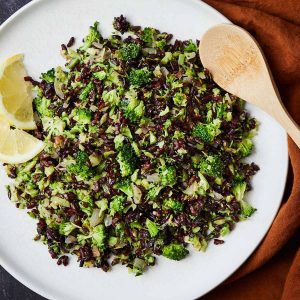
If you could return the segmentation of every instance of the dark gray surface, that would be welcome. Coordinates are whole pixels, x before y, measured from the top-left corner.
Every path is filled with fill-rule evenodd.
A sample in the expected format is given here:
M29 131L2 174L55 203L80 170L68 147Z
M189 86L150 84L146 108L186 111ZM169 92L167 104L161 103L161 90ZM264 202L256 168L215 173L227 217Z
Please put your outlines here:
M16 280L10 275L0 266L0 300L41 300L46 299L31 291ZM10 16L16 11L24 5L31 1L29 0L0 0L0 25Z

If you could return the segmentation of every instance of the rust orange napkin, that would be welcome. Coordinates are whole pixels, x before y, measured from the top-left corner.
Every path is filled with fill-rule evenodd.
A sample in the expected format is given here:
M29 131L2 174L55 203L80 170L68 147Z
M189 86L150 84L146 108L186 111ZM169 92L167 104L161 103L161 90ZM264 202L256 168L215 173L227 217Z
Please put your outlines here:
M201 298L201 300L286 300L300 300L300 190L300 150L289 138L288 142L289 146L290 167L286 189L282 204L273 224L262 243L244 265L223 284L208 294ZM267 58L284 103L290 113L297 123L300 124L300 0L205 0L205 2L219 11L234 23L248 30L257 40L261 46Z

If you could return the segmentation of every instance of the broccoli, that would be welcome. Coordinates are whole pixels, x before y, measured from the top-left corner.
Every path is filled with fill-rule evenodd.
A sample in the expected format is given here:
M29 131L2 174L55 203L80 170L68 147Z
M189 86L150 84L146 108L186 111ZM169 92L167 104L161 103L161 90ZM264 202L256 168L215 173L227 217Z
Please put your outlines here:
M122 213L122 212L124 209L124 203L126 199L124 196L120 195L117 195L112 197L112 202L110 202L110 215L114 216L116 212Z
M151 80L151 73L146 67L142 69L133 69L129 74L128 79L131 85L136 87L140 87L145 85L149 83Z
M155 186L153 187L149 190L147 194L147 198L150 200L154 200L159 194L161 190L164 187L160 186Z
M123 60L127 61L135 59L139 56L141 49L140 45L139 45L135 43L129 43L120 50L121 51L121 55L123 59Z
M123 145L123 143L125 139L125 138L122 134L118 134L120 135L115 136L114 140L115 148L116 150L120 149Z
M117 156L117 160L119 164L121 172L121 176L124 177L125 177L132 174L134 172L136 165L137 161L137 157L134 150L129 144L122 146Z
M223 175L224 169L223 164L219 156L215 155L211 155L209 156L208 156L204 159L201 160L198 166L199 167L201 172L209 176L214 177L222 177Z
M79 96L79 99L83 101L86 101L89 95L94 88L94 85L91 81L81 92Z
M141 40L145 42L146 43L152 43L154 41L156 30L154 28L146 27L142 32L141 36Z
M60 224L59 229L59 233L62 235L68 236L76 227L73 223L67 222L63 222L61 223Z
M210 186L208 182L204 176L204 175L199 172L198 174L200 178L200 181L199 186L197 192L201 195L203 196L206 195L206 191L210 188Z
M107 234L106 229L104 224L99 224L93 228L92 236L93 244L97 246L98 248L102 249L105 247L107 240Z
M189 252L184 246L180 244L173 243L163 247L162 251L162 255L170 259L178 261L181 260L187 256Z
M36 97L33 102L34 102L34 106L37 111L41 117L53 117L54 113L54 110L50 109L49 110L50 103L51 105L51 100L44 97Z
M90 30L88 35L86 36L84 40L84 44L79 48L84 51L91 47L94 42L99 42L101 37L101 35L98 30L98 28L99 22L95 22L94 25L95 26L90 26Z
M86 180L92 178L94 175L94 171L87 166L85 165L73 164L69 166L68 165L67 169L70 173L75 175L78 176L84 180Z
M177 106L186 106L187 104L187 98L185 94L177 92L174 96L173 99L174 104Z
M93 75L93 77L100 81L105 79L106 77L107 76L105 71L98 71L100 72L95 72Z
M242 217L247 218L248 218L258 209L253 208L249 203L243 200L241 202L240 200L241 213Z
M159 228L157 224L149 219L146 219L146 226L151 237L153 237L157 236L157 233L158 235L160 229Z
M75 158L76 162L76 164L72 164L67 167L67 168L70 173L75 175L78 176L84 180L90 179L90 178L94 176L94 170L90 168L86 165L86 163L89 158L88 154L82 151L78 151Z
M182 202L174 200L170 198L169 199L165 199L163 203L163 209L171 209L175 212L179 212L183 210L184 204Z
M143 102L138 100L134 97L130 97L130 100L126 99L122 101L122 110L124 111L124 115L125 117L133 122L135 122L137 121L144 115L145 111L145 106Z
M127 195L129 197L133 197L134 193L133 194L133 189L130 179L127 179L123 180L119 182L115 185L116 186L114 187L118 189Z
M89 156L86 152L82 151L78 151L76 154L76 162L80 165L85 165L89 158Z
M114 89L108 92L106 91L103 92L102 97L104 102L108 103L112 106L115 106L119 104L120 100L120 98L116 89Z
M219 119L215 119L212 123L206 124L198 123L193 130L192 135L199 138L204 142L206 143L210 143L214 140L216 136L220 134L220 129L219 131L220 125L221 123Z
M74 112L75 116L74 115L74 120L81 124L90 124L92 119L92 113L89 109L85 108L77 108L73 110L75 111Z
M53 68L51 69L45 73L42 73L40 79L45 81L49 83L54 83L55 77L55 69Z
M251 216L256 210L256 209L252 207L249 203L244 200L244 195L247 187L247 183L243 181L240 181L235 184L232 189L234 195L236 199L240 204L241 210L241 215L245 218L247 218Z
M168 166L170 167L164 166L160 168L159 173L161 181L162 186L168 186L172 187L176 182L177 181L176 172L176 168L173 166Z
M146 262L143 259L136 257L134 260L132 268L129 268L129 271L135 274L135 276L139 276L143 274L147 266Z
M47 117L43 117L42 120L43 125L45 132L46 130L49 134L49 136L54 135L59 136L57 135L62 135L66 132L64 132L66 125L67 124L58 117L56 116L53 118Z
M232 189L234 195L237 201L242 201L244 197L245 192L247 187L247 183L243 181L242 181L235 183L235 184Z
M251 139L247 138L248 139L245 139L238 144L238 150L242 157L246 157L250 155L252 153L253 147L253 143Z
M185 52L196 52L197 50L197 45L191 40L189 40L189 42L187 46L185 46L184 51Z

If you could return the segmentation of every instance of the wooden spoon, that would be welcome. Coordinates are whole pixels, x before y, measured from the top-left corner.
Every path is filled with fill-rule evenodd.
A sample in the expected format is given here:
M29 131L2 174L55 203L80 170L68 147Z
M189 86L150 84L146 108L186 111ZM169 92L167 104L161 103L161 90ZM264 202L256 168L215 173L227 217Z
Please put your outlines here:
M211 73L215 82L225 90L259 107L277 120L287 132L300 149L300 131L299 127L293 120L285 108L282 102L277 88L265 58L256 40L245 30L235 25L229 24L220 24L208 30L201 39L199 52L202 63Z

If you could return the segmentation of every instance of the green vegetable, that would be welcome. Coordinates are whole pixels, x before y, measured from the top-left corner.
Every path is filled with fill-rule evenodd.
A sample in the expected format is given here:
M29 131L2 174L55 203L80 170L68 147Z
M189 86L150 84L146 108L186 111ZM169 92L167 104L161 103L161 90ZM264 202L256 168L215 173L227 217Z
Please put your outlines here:
M131 85L136 87L140 87L145 85L149 83L151 80L151 72L146 68L142 68L144 69L138 69L132 70L129 74L128 79Z
M44 97L36 97L34 100L34 104L35 108L41 117L51 117L54 115L54 111L51 109L49 107L51 103L51 100Z
M82 91L79 97L81 99L79 100L86 101L87 99L87 98L91 92L94 88L94 85L91 81Z
M165 199L163 203L163 208L166 209L170 209L174 211L175 212L179 212L183 210L184 205L183 203L170 198L169 199Z
M163 246L162 255L170 259L178 261L183 259L187 256L189 252L183 245L173 243L169 245L164 247Z
M169 186L171 187L176 183L177 179L176 172L176 168L173 166L171 166L167 167L165 166L160 169L160 177L162 186Z
M157 233L158 235L160 229L159 228L157 224L149 219L146 220L146 225L148 230L151 237L153 237L157 236Z
M117 183L115 187L124 193L129 197L133 197L134 193L133 192L133 188L131 182L132 181L128 179L124 179L126 180L123 180Z
M93 26L90 27L90 29L89 34L85 37L83 46L79 48L82 50L86 50L91 47L91 45L95 42L99 42L101 37L100 32L99 34L98 28L99 22L95 22Z
M45 73L42 73L40 78L43 80L44 80L49 83L53 83L55 79L55 69L53 68L51 69Z
M83 108L76 108L74 112L74 120L75 120L80 124L90 124L92 119L92 113L89 109Z
M222 177L223 175L224 169L223 164L219 156L214 155L210 155L200 161L199 166L200 171L205 174L212 177Z
M212 122L213 123L206 124L198 123L194 129L193 132L193 136L200 138L203 142L207 143L211 143L215 138L216 136L220 134L220 120L217 119Z
M100 224L95 227L94 228L92 234L92 238L93 242L98 248L102 249L105 247L107 240L107 233L104 225L102 224Z
M240 142L238 146L238 150L241 154L242 157L246 157L248 156L252 153L253 149L253 143L251 139L247 138L248 139L245 139L241 142Z
M137 161L137 157L134 150L131 146L132 145L124 145L120 150L117 156L117 160L119 164L121 172L122 177L125 177L132 174L134 172L136 165Z
M123 59L126 61L132 60L137 58L139 56L141 49L140 45L139 45L135 43L130 43L126 45L121 49L121 54Z
M110 204L110 215L116 215L114 214L118 212L121 213L124 209L124 203L126 199L124 196L118 195L120 196L113 196L112 198L112 202Z
M141 37L142 41L146 42L147 43L152 43L154 39L155 31L155 29L148 27L146 27L142 32Z

